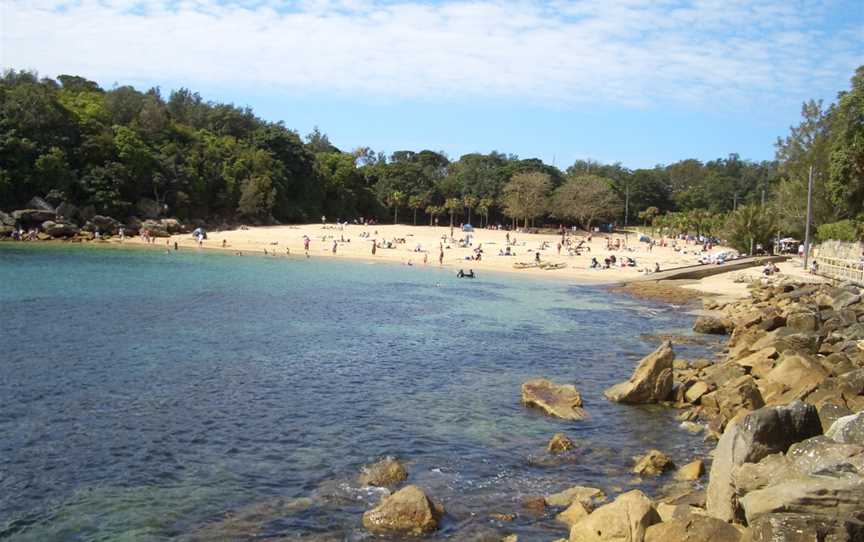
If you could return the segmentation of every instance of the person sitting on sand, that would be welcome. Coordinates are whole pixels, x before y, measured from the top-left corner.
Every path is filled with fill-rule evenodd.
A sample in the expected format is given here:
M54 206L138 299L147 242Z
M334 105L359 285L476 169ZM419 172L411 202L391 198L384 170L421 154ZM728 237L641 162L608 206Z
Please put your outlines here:
M463 278L465 275L464 271L461 268L457 273L457 278Z
M596 257L592 257L591 261L590 268L600 268L600 265Z
M473 270L474 269L469 269L469 271L466 275L465 273L465 278L475 278L475 274Z
M655 273L659 273L661 270L659 262L655 262L655 266L654 271Z

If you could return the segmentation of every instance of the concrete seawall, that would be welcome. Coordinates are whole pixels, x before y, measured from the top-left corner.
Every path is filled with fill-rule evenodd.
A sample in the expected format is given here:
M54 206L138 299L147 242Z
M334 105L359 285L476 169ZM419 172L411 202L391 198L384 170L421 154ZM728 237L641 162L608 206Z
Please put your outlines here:
M696 280L715 275L744 269L756 266L762 266L770 262L777 263L788 260L789 256L758 256L735 259L719 265L715 264L702 264L676 268L646 275L628 282L631 282L692 279L690 280Z

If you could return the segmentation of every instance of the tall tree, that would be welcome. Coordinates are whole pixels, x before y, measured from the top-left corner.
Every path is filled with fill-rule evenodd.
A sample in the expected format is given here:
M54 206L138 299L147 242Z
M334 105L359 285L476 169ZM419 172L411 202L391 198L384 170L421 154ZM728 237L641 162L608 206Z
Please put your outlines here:
M544 214L548 207L548 199L552 184L549 174L537 172L528 173L519 173L513 176L510 182L504 187L502 201L505 213L515 220L523 219L525 227L529 226L529 221Z
M590 229L595 220L602 218L613 219L620 213L622 206L621 198L612 188L612 181L595 175L581 175L570 179L563 185L554 191L551 208L553 216L579 222L586 230Z

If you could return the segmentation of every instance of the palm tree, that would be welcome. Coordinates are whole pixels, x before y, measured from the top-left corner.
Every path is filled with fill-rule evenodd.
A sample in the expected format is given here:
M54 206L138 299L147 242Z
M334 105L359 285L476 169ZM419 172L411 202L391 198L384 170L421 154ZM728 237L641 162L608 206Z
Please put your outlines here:
M408 205L413 211L413 223L416 227L417 223L417 211L422 208L426 203L426 197L421 195L413 195L408 198Z
M468 222L470 225L471 221L471 212L473 208L477 205L478 199L476 196L468 194L463 196L462 202L464 206L467 210Z
M480 216L485 218L485 227L488 226L488 218L489 212L493 204L492 198L485 197L480 199L477 204L476 211L482 215ZM484 226L481 222L481 227Z
M434 218L441 213L442 209L440 206L432 205L428 205L425 210L428 215L429 213L429 221L430 219L429 225L432 226Z
M388 198L388 204L393 206L394 210L394 224L398 224L398 210L399 206L403 204L405 199L405 194L398 190L391 193Z
M450 227L452 228L454 224L454 217L455 211L461 207L463 202L458 198L448 198L444 204L444 208L449 211L450 217Z

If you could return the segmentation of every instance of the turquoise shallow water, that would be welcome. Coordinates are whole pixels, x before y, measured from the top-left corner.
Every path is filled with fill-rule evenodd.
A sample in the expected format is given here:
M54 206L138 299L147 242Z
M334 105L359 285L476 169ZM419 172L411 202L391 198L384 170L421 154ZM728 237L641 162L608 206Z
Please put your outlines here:
M362 540L360 517L381 495L356 486L359 466L389 454L409 461L410 480L444 503L448 510L442 530L432 539L464 539L487 530L520 533L520 540L549 540L567 534L553 519L522 515L520 500L578 484L599 486L612 494L635 483L627 472L634 455L656 446L683 463L704 450L700 439L678 429L671 410L613 405L602 398L602 389L629 376L636 360L653 349L639 334L689 329L693 317L665 306L639 303L597 288L488 275L474 281L454 279L450 271L339 261L234 256L207 253L2 244L0 248L0 299L4 316L0 334L0 535L2 540L272 540L279 539ZM519 406L519 390L523 380L541 376L578 385L592 418L579 423L554 420ZM567 460L552 461L543 451L546 440L560 430L578 441L581 450ZM504 525L488 519L488 512L520 512L516 521ZM639 485L649 492L662 480Z

